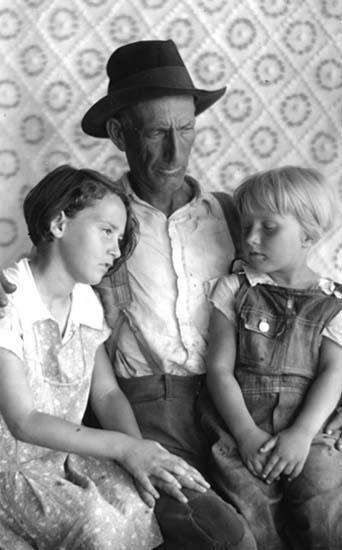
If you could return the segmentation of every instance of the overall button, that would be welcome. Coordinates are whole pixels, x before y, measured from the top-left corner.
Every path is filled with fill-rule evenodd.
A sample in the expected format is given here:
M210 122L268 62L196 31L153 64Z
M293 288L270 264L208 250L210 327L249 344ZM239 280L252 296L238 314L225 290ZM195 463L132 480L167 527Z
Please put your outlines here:
M268 324L267 320L264 319L259 322L258 326L261 332L266 333L269 331L270 327L269 322Z

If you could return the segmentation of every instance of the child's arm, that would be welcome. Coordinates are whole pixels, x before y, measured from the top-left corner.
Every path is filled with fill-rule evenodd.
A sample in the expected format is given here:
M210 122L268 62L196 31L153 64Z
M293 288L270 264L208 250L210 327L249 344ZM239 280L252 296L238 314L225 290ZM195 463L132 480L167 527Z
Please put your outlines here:
M269 434L257 427L247 408L239 385L234 375L236 352L236 328L233 322L217 309L214 307L210 323L209 334L207 379L208 389L217 408L238 445L240 453L245 464L254 475L260 476L266 457L257 452L261 445L270 438Z
M113 369L103 344L97 351L92 381L90 397L92 408L102 426L107 430L121 431L136 438L143 439L130 403L120 388L113 373ZM190 466L183 460L167 452L162 446L155 442L145 440L143 444L157 447L161 462L160 476L156 470L153 477L154 484L179 500L184 501L184 496L180 490L180 486L199 491L206 489L210 486L203 478L196 469ZM131 456L126 455L126 460L130 461L129 467L123 463L130 471L136 467L135 462L136 456L133 452ZM176 485L174 475L180 483ZM147 460L151 459L147 455Z
M168 452L161 446L154 442L131 437L136 429L131 418L128 422L130 435L114 431L89 428L37 410L34 407L31 391L26 380L23 363L15 354L0 347L0 410L10 431L15 438L28 443L62 451L108 458L118 461L125 467L154 498L158 498L158 493L151 483L149 476L153 475L179 488L179 483L173 474L188 475L199 478L199 474L182 460ZM124 421L113 421L113 426L117 424L123 426ZM203 479L202 490L207 488L208 484ZM184 501L185 497L179 491L178 498ZM101 419L102 414L100 410L96 410ZM124 411L128 410L128 405Z
M263 476L269 484L283 474L289 476L290 481L299 475L305 463L312 441L336 406L341 396L342 386L342 347L330 339L323 337L320 354L320 370L308 392L301 410L291 427L279 433L263 446L262 451L272 453L264 469Z

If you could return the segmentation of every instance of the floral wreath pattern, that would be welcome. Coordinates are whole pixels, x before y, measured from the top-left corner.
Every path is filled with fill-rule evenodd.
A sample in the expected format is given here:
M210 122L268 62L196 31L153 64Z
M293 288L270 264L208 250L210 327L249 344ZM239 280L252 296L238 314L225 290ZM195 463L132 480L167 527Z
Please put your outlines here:
M71 3L64 0L0 0L0 53L2 70L0 78L0 268L31 248L20 212L26 192L50 170L62 163L91 167L116 178L127 168L125 157L109 140L94 139L81 131L80 122L88 107L107 92L107 84L105 72L106 62L113 49L135 40L170 38L176 42L197 87L207 90L228 87L222 99L197 118L197 134L188 171L209 189L221 189L230 192L250 173L282 164L297 164L314 167L321 171L342 201L341 144L339 136L342 108L342 3L338 0L257 0L178 0L75 0ZM316 255L314 264L336 279L342 278L342 229L337 228Z

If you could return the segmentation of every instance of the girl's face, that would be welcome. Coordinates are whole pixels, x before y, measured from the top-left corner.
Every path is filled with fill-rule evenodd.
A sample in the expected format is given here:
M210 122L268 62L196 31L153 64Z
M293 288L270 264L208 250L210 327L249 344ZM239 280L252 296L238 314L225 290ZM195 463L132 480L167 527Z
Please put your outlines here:
M126 208L122 201L117 195L108 193L101 199L95 201L93 205L85 208L71 218L64 217L63 233L58 242L60 256L66 270L76 282L91 284L97 284L120 255L120 244L125 232L127 217Z
M306 236L302 227L294 216L290 214L284 215L273 213L267 210L256 209L252 215L242 216L242 225L246 258L251 266L258 271L266 273L275 279L286 283L295 278L306 263L306 255L310 241Z

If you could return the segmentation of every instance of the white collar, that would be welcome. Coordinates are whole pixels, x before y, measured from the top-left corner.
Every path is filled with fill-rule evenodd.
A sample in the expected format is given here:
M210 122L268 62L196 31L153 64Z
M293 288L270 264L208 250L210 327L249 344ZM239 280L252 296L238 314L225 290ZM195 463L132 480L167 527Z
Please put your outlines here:
M29 260L26 257L17 263L15 268L8 270L10 275L14 274L13 281L19 283L18 291L23 297L25 304L25 316L33 323L40 321L54 318L44 303L37 288L31 269ZM85 325L98 330L102 330L103 326L103 310L98 298L91 286L77 282L72 290L71 307L69 318L70 323L77 326L81 325Z
M247 264L241 261L237 267L237 271L243 271L246 276L249 283L252 287L258 284L266 284L275 286L279 286L268 274L256 271ZM318 288L327 295L331 295L334 294L338 299L342 298L342 293L338 290L336 290L336 285L331 279L320 277L317 282L314 288Z

